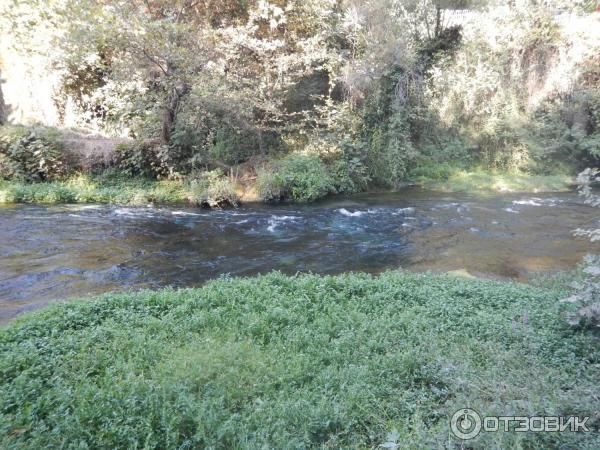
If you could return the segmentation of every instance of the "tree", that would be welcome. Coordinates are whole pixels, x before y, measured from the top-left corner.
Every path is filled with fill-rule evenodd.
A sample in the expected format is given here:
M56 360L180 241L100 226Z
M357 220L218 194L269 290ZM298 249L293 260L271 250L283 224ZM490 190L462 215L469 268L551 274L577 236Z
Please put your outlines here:
M111 83L120 95L129 95L131 104L140 105L138 96L142 96L146 107L155 111L160 118L160 139L165 144L170 143L172 127L181 101L189 92L193 77L202 71L211 57L213 46L211 42L210 24L211 16L206 15L206 3L193 0L168 1L164 0L116 0L112 1L96 0L69 0L60 13L70 24L61 41L65 56L62 67L69 77L71 92L91 94L93 90ZM85 79L91 72L95 79Z
M215 79L232 90L248 94L254 105L254 121L258 127L268 128L275 123L283 124L282 114L286 113L282 106L287 90L306 74L318 70L327 59L327 46L322 44L320 30L334 10L328 0L299 1L295 0L249 2L240 0L211 1L185 0L172 1L162 0L67 0L67 5L59 11L69 26L61 41L64 52L63 69L66 74L70 93L76 96L84 92L89 99L93 92L110 85L120 97L130 96L128 103L142 116L150 108L160 116L160 137L163 144L169 144L178 112L183 102L208 79Z

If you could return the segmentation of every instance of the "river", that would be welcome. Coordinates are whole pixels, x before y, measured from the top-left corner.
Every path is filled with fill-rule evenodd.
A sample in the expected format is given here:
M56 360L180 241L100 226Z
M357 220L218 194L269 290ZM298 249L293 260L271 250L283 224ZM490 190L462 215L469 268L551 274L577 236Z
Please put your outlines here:
M600 246L572 236L572 229L583 226L599 226L597 210L584 204L576 193L491 195L485 196L439 193L408 189L399 193L338 197L313 205L250 205L233 210L213 211L174 206L127 207L106 205L64 205L56 206L18 205L0 207L0 322L6 322L21 312L38 308L57 300L117 291L145 288L196 286L221 275L244 276L276 270L291 274L298 272L333 273L348 271L378 272L399 267L420 271L465 271L478 277L526 280L534 273L572 269L586 253L599 251Z

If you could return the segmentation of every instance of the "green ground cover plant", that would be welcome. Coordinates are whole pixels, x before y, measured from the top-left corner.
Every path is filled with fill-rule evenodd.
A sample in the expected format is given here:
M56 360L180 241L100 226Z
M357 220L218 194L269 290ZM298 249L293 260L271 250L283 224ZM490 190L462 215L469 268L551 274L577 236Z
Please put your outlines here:
M427 189L451 192L551 192L566 191L574 189L575 178L568 174L537 175L516 171L509 172L477 168L471 169L449 169L443 167L438 171L433 172L425 171L415 171L417 175L413 180L418 184Z
M514 283L474 280L426 274L389 272L376 276L354 273L337 276L302 275L291 277L276 273L245 279L222 279L207 283L203 288L107 295L93 300L64 303L23 317L0 331L0 445L4 448L141 448L152 449L211 448L377 448L394 429L402 448L465 448L449 433L449 418L457 409L470 406L484 415L589 415L588 427L598 427L599 348L597 338L585 330L569 326L563 317L573 305L558 301L566 292L558 286L551 290ZM498 433L484 433L467 445L470 449L599 448L598 433Z
M159 181L140 178L124 179L126 178L110 179L91 176L76 176L65 180L45 183L25 183L10 181L0 181L0 203L108 203L121 204L182 203L188 201L190 194L181 181Z

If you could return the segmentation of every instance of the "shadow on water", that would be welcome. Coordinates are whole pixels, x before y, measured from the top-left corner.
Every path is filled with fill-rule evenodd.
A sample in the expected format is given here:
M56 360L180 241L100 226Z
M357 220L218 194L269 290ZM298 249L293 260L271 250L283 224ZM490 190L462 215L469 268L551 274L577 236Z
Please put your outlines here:
M334 199L317 205L268 207L257 205L231 210L213 212L190 208L102 206L98 205L38 206L14 206L0 208L0 320L5 321L23 311L38 308L56 299L78 297L110 291L169 286L195 286L224 274L241 276L277 270L290 274L298 272L335 273L346 271L365 271L375 273L392 268L441 271L464 270L477 276L526 280L531 272L564 270L574 267L584 254L599 250L587 241L572 237L572 230L583 225L597 223L596 211L582 203L575 193L495 196L483 197L409 190L396 194L361 195Z

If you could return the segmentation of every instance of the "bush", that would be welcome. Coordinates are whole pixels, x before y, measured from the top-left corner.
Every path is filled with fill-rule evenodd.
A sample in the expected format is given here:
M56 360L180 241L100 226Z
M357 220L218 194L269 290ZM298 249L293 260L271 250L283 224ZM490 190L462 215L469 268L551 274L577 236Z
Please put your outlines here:
M408 119L409 112L408 108L390 107L391 98L389 93L385 101L377 99L371 107L378 112L373 118L373 113L366 114L365 118L366 130L359 147L358 151L364 147L365 159L369 177L375 185L391 188L397 187L405 177L408 169L418 154L411 140L410 134L410 123ZM380 115L379 110L389 109L386 115Z
M66 154L59 133L49 128L41 127L29 128L25 127L5 126L0 129L0 178L20 180L29 182L40 181L51 181L63 177L69 171L69 159Z
M235 189L235 185L226 177L225 177L220 169L202 173L199 177L190 181L190 195L189 199L191 203L204 207L215 208L219 208L229 206L238 206L239 199Z
M575 292L570 296L562 301L572 303L578 306L577 311L571 313L568 320L571 325L594 329L600 332L600 255L587 255L580 268L579 277L571 286ZM600 207L600 196L593 189L600 181L600 175L597 169L588 168L579 174L577 178L579 194L584 198L586 203L594 207ZM580 228L575 231L575 235L589 238L592 243L600 240L600 228Z
M367 168L361 159L357 157L351 158L340 158L330 163L328 168L333 180L333 185L336 193L345 194L360 192L367 189L370 179Z
M600 92L582 89L566 99L558 97L547 100L538 108L529 126L528 143L533 155L540 166L548 166L562 163L572 167L596 166L600 160ZM599 74L600 69L596 69Z
M15 178L15 169L14 162L9 158L7 154L0 152L0 180L9 180Z
M573 294L561 301L574 304L577 309L569 313L567 319L568 323L573 326L594 330L600 333L600 256L596 255L587 255L577 271L573 273L573 281L570 285Z
M222 123L218 125L212 122L213 118L206 117L200 112L189 122L185 121L190 117L191 110L180 113L171 138L171 146L170 151L174 163L184 172L208 167L215 161L228 165L233 165L247 160L255 154L261 143L255 130L245 128L242 124L238 124L239 128L233 128ZM270 144L270 137L266 136L267 143ZM218 123L221 119L214 121Z
M568 305L558 303L561 293L524 285L389 271L377 277L362 274L287 277L277 273L246 279L222 279L194 289L107 295L99 299L64 303L22 318L0 331L0 447L7 449L73 448L220 449L378 448L394 427L407 448L457 448L465 443L453 440L449 428L450 416L468 405L484 416L570 415L591 416L587 424L593 430L599 422L595 393L600 382L600 349L594 336L572 328L558 318ZM600 448L598 433L518 433L501 431L482 434L467 445L472 449L511 448Z
M115 157L116 167L125 174L131 176L141 176L155 179L168 177L169 173L169 169L165 161L167 151L155 142L140 141L130 144L120 144L116 146L115 153Z
M322 160L316 156L292 154L274 164L270 167L259 172L257 183L258 191L261 198L266 201L277 201L289 199L298 202L311 202L323 197L335 191L334 182Z

